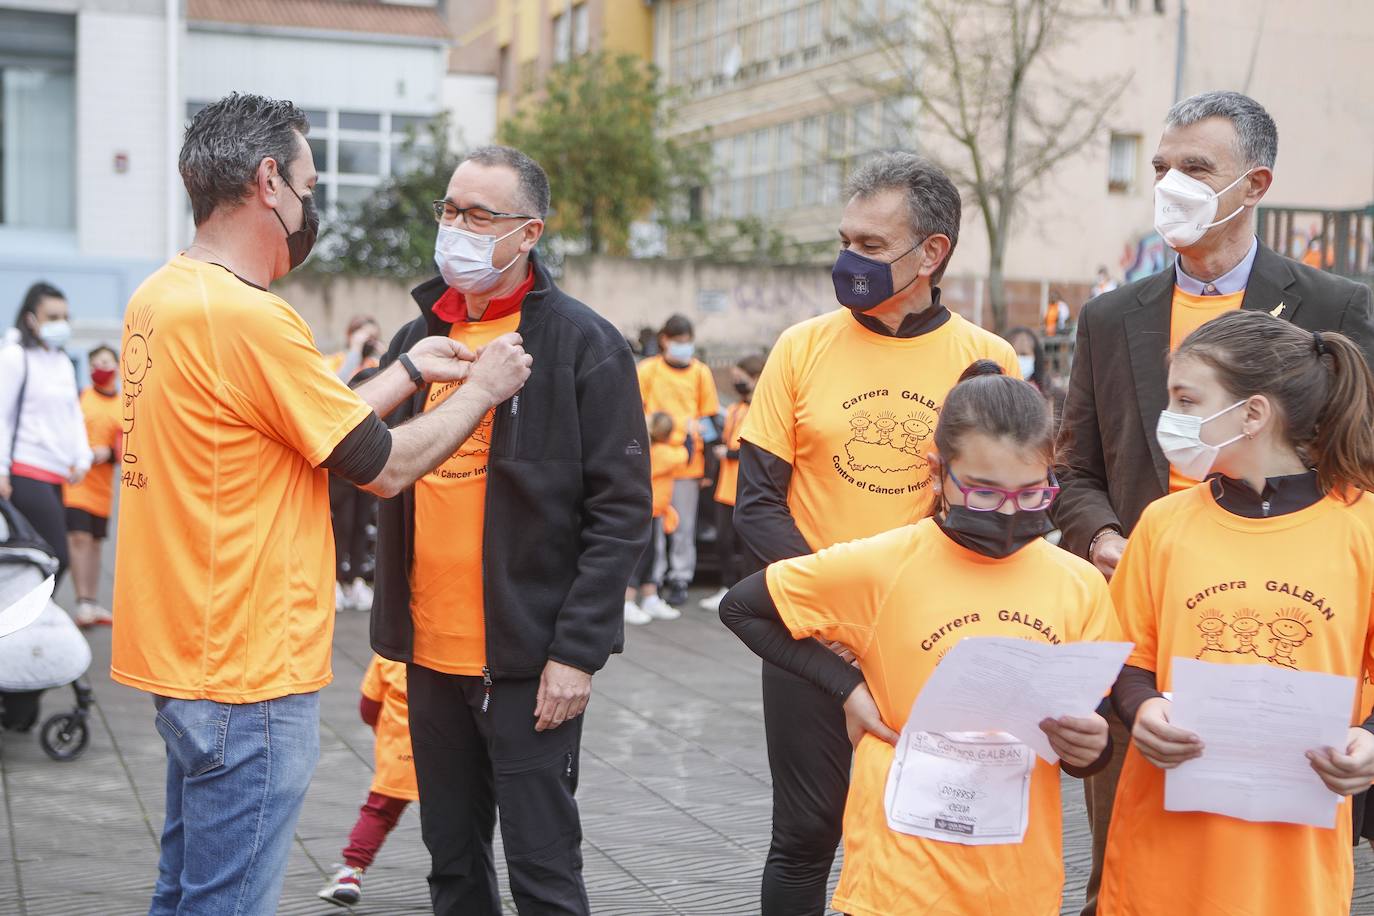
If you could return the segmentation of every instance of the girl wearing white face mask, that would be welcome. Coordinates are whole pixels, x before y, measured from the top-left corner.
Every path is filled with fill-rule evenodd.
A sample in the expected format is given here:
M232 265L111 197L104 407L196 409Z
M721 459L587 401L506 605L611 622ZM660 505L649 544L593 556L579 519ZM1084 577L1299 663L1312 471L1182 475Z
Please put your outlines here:
M1342 802L1333 828L1243 820L1205 812L1164 810L1165 771L1208 753L1199 736L1170 722L1173 659L1181 657L1223 664L1264 665L1364 679L1374 667L1374 379L1360 350L1342 334L1309 332L1259 311L1238 311L1213 320L1190 334L1175 352L1169 374L1170 405L1158 422L1159 445L1178 471L1207 481L1150 504L1135 529L1110 585L1125 638L1136 644L1111 697L1133 737L1118 784L1098 906L1098 914L1244 913L1248 916L1349 912L1353 877L1350 802ZM1374 722L1364 721L1368 705L1350 710L1351 727L1340 747L1311 747L1306 761L1330 791L1345 797L1368 788L1374 773Z
M92 464L92 455L80 406L74 366L63 349L70 336L68 303L60 291L45 283L36 283L27 291L13 327L0 351L0 496L10 500L51 547L61 563L57 574L59 581L68 561L67 534L61 484L79 482Z
M674 430L671 444L688 447L689 464L677 473L673 489L672 504L680 519L670 544L666 544L659 533L653 579L662 584L657 601L643 608L653 616L669 620L679 615L672 606L684 603L696 568L695 528L701 491L707 486L705 455L706 446L719 440L723 427L717 390L710 369L695 357L694 328L687 317L673 314L658 333L659 355L646 358L638 366L640 389L646 415L661 411L673 417Z

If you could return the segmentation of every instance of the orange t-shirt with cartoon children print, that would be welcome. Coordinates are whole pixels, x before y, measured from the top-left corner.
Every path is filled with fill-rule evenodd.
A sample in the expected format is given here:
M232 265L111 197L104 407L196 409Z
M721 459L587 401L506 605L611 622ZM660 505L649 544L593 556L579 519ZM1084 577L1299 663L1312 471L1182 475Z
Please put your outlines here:
M458 450L415 484L414 556L411 577L411 607L414 629L413 662L441 673L471 676L481 675L486 664L484 600L482 564L487 471L494 414L493 408ZM454 322L449 336L474 352L504 334L518 330L520 311L488 321ZM425 396L424 412L435 409L456 391L462 383L432 384Z
M361 688L361 694L380 705L375 731L375 771L370 791L387 797L414 801L418 800L418 790L408 723L408 706L406 664L374 655L365 673Z
M111 676L120 683L163 696L243 704L318 690L329 682L334 606L334 546L329 517L328 472L320 467L339 443L373 411L328 369L304 320L282 299L235 276L223 267L178 255L146 280L133 294L126 312L121 360L123 437Z
M954 314L938 329L912 338L882 336L862 327L845 308L800 323L785 331L768 357L740 437L794 466L787 501L799 530L813 549L868 536L926 517L934 500L926 456L934 450L934 431L945 396L968 366L980 359L992 359L1011 377L1020 377L1018 359L1010 343Z
M699 431L699 418L717 415L720 409L718 395L711 371L703 362L694 359L685 367L671 366L661 355L643 359L637 367L638 379L646 416L661 411L673 417L674 426L670 441L673 445L683 445L691 440L691 457L689 462L675 474L677 479L701 479L705 472L704 444Z
M1208 485L1173 494L1148 506L1136 527L1110 585L1126 639L1136 644L1127 664L1155 672L1160 691L1171 691L1172 659L1187 658L1222 664L1267 665L1362 679L1374 666L1374 496L1366 494L1350 506L1331 496L1297 512L1268 518L1243 518L1218 506ZM1208 912L1269 916L1349 914L1352 891L1351 816L1349 799L1340 804L1334 830L1286 823L1255 823L1210 813L1164 811L1164 773L1130 747L1117 790L1098 906L1100 915L1156 916ZM1351 724L1359 723L1359 709L1351 706Z
M962 638L997 636L1057 644L1116 639L1116 623L1105 581L1092 566L1039 538L1004 560L989 559L954 543L931 518L863 540L844 543L768 567L767 588L792 636L842 642L855 652L884 722L900 732L919 693L944 654ZM1028 825L1021 843L977 846L942 842L892 831L886 820L883 795L895 748L869 734L856 749L844 819L844 865L831 906L854 916L924 916L935 913L1058 916L1063 878L1059 767L1036 758L1031 775Z

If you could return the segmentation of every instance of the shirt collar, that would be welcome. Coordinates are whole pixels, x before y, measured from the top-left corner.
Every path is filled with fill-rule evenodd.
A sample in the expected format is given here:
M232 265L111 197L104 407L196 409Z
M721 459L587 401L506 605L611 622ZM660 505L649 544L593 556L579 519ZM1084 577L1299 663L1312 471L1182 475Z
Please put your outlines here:
M1246 256L1239 263L1224 275L1208 283L1189 276L1183 269L1180 261L1175 261L1176 284L1183 292L1195 296L1222 296L1235 294L1245 290L1255 261L1258 249L1258 239L1254 238Z
M1279 516L1305 509L1323 499L1315 469L1301 473L1267 478L1262 493L1256 493L1248 483L1218 474L1208 478L1213 495L1218 505L1232 514L1248 518L1262 518Z
M535 272L531 263L525 280L511 294L489 300L486 310L480 319L469 319L465 297L455 289L451 287L444 292L434 306L433 311L438 318L448 323L487 322L501 319L519 311L525 297L533 287L535 280Z
M861 326L879 335L897 338L912 338L930 333L947 323L951 316L950 311L940 303L940 288L932 287L932 305L918 314L909 314L904 317L898 329L895 333L882 321L857 311L851 310L851 314Z

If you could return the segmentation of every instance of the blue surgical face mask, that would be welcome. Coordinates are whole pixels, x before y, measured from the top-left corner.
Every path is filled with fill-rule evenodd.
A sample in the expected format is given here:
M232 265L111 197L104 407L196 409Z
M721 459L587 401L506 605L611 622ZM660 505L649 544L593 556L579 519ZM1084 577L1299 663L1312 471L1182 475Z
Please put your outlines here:
M922 239L905 252L890 262L877 261L859 254L850 248L841 251L832 269L832 276L837 302L857 312L867 312L914 283L919 273L900 289L894 290L893 284L892 265L916 250L924 239Z
M687 365L693 359L695 350L694 342L668 342L665 355L672 362L681 365Z

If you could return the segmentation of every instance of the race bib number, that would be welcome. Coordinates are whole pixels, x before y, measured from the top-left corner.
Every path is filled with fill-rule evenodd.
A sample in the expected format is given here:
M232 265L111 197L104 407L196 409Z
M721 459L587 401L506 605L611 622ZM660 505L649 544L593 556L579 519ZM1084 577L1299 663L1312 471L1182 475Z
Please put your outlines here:
M939 841L973 845L1017 844L1023 840L1028 824L1030 784L1035 758L1034 751L1004 732L931 733L915 731L903 734L889 773L885 793L885 808L888 825L893 831Z

